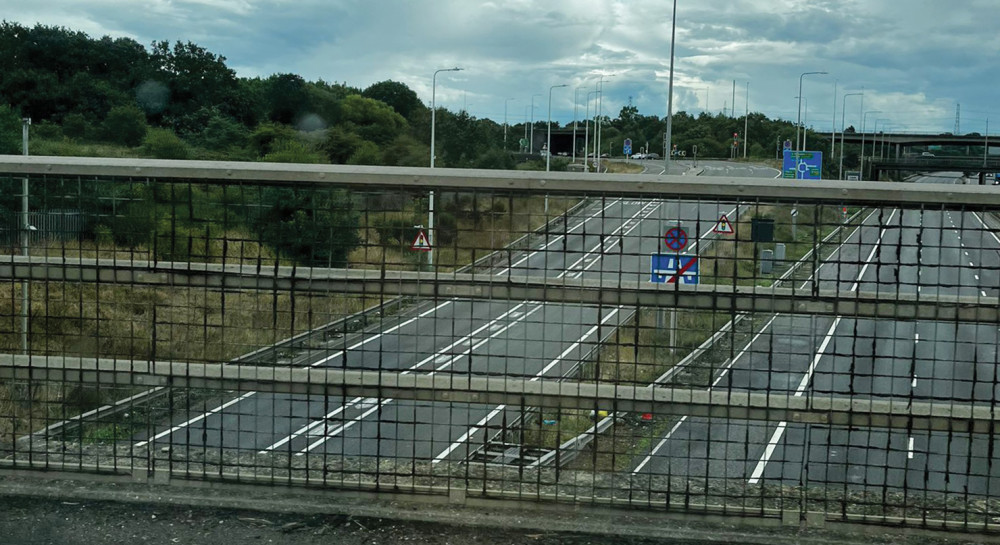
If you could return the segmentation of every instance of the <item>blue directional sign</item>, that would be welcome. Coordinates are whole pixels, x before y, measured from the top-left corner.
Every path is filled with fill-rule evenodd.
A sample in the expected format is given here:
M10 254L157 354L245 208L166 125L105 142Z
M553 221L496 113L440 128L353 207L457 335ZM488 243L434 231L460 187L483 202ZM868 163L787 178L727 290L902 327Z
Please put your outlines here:
M623 150L623 154L627 156L633 155L632 154L632 140L630 139L625 139L624 141Z
M699 278L698 256L691 255L653 254L651 258L651 273L650 282L660 283L699 284Z
M784 149L783 161L782 178L791 179L819 180L822 179L822 151L796 151Z

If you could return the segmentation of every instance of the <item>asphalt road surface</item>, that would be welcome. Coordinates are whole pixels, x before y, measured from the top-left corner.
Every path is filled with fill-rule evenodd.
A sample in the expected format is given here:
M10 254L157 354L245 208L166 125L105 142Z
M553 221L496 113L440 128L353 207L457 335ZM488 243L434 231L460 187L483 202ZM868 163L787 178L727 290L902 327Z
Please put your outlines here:
M417 402L388 399L291 396L239 391L222 405L189 408L151 436L137 436L136 447L168 445L339 457L387 457L439 461L464 459L518 418L521 408L475 404ZM632 309L532 302L435 300L359 335L345 338L343 344L296 363L305 367L329 367L463 375L471 373L502 375L523 380L558 377L573 373L579 361L631 316ZM569 219L561 230L536 239L530 251L516 256L492 273L499 281L510 275L602 279L612 281L645 281L649 279L650 255L664 250L663 234L671 227L682 226L689 234L688 252L695 252L710 234L721 214L735 218L735 205L729 203L664 201L650 202L609 198L591 203ZM752 169L757 176L775 177L778 171L761 167Z
M727 367L715 369L714 390L769 392L777 396L825 395L944 403L993 402L999 397L996 326L949 322L880 320L779 315L768 321ZM837 428L781 422L776 424L723 419L683 418L652 444L652 448L633 462L635 476L676 475L704 478L742 479L752 483L853 486L857 488L997 494L1000 488L991 437L959 433L939 433ZM883 294L952 294L995 297L1000 286L1000 240L985 226L979 214L925 210L878 209L870 214L818 271L819 287L844 292L877 290ZM919 178L921 183L961 183L961 174Z

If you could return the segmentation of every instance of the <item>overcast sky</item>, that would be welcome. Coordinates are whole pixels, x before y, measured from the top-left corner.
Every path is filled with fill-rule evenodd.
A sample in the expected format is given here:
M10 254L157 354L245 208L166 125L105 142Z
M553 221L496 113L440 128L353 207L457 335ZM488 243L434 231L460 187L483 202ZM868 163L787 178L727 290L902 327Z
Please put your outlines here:
M575 99L582 119L588 94L605 74L603 112L614 118L630 98L642 114L665 116L670 52L671 2L667 0L137 0L0 0L4 19L25 24L59 25L92 35L128 36L148 46L153 40L191 41L227 58L227 64L241 76L254 77L287 72L362 87L388 79L404 82L429 104L433 71L459 65L464 71L438 74L437 105L502 122L506 113L509 123L523 122L534 98L534 119L546 119L550 85L568 84L553 91L552 118L563 123L573 118ZM954 129L957 104L961 106L961 132L985 132L987 118L993 117L993 133L1000 133L1000 39L997 32L1000 2L995 0L678 0L674 110L695 113L733 108L733 83L736 79L736 113L744 112L749 81L749 110L795 121L800 73L811 71L829 71L829 75L805 76L806 122L818 130L830 130L834 118L839 128L843 93L864 91L864 110L882 110L867 116L868 130L877 121L891 130L946 132ZM847 97L846 124L860 125L860 96Z

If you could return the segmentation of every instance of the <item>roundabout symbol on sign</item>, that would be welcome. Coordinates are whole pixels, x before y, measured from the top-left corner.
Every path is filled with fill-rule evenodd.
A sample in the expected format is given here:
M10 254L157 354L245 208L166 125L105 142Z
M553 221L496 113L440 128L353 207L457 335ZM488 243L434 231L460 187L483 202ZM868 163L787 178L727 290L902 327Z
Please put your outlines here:
M688 241L686 232L680 228L672 228L667 231L664 237L665 244L672 250L679 251L685 247Z

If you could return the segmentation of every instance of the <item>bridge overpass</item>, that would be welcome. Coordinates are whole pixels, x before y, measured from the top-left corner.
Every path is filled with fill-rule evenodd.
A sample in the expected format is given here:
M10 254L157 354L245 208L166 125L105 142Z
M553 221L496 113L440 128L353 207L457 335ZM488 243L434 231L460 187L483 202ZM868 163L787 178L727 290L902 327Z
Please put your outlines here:
M864 143L868 146L887 146L885 156L898 159L905 158L911 155L918 155L929 147L935 146L946 147L959 150L962 155L970 156L974 155L971 150L977 147L981 151L985 145L990 150L1000 150L1000 136L973 134L964 135L920 133L866 132L856 132L836 133L838 147L843 139L844 144L857 145ZM815 133L828 140L834 134L828 131Z
M139 486L240 485L496 507L527 502L667 513L692 520L797 527L961 532L978 538L994 534L1000 509L995 447L1000 307L1000 194L958 175L924 176L912 183L800 182L765 178L620 175L0 156L0 180L15 194L28 179L30 213L72 209L84 226L69 233L50 226L0 258L1 398L0 475L128 481ZM437 208L431 261L412 225L426 224L429 191Z

